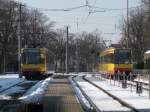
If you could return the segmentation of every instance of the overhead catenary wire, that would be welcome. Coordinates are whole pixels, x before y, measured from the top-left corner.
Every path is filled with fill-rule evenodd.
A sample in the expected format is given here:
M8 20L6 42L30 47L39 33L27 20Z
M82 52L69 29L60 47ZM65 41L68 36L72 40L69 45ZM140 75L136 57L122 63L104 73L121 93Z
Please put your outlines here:
M82 6L73 7L61 9L52 9L40 8L28 7L31 9L36 9L40 11L51 11L54 12L52 11L56 12L54 11L59 12L67 12L79 9L86 7L88 6L85 5L80 5Z
M87 4L83 5L74 7L59 9L54 9L42 8L28 7L28 8L32 9L36 9L40 11L44 11L59 12L67 12L76 10L88 7L90 9L88 11L91 13L101 12L114 11L123 11L128 9L126 8L109 8L99 7L95 6L96 2L92 5ZM130 7L129 10L130 10L142 7L145 5L142 4L138 6Z
M89 7L93 7L96 11L96 8L98 12L99 10L97 9L100 9L106 11L123 11L128 9L126 8L107 8L94 6L89 5ZM130 10L142 7L145 5L142 4L138 6L135 6L128 8Z
M90 16L94 13L98 13L110 11L116 11L114 12L119 11L124 11L128 9L126 8L112 8L98 7L96 5L97 0L94 0L94 3L91 5L90 5L88 0L86 0L86 1L85 5L82 5L74 7L67 8L57 9L58 8L54 9L40 8L29 7L29 8L34 9L36 9L40 11L44 11L57 12L70 12L85 8L88 8L87 12L88 10L88 12L87 16L80 21L82 22L78 22L78 26L80 24L86 24L87 21ZM142 4L138 6L130 7L129 10L130 10L142 7L144 5Z
M92 6L90 5L89 4L88 0L86 0L86 5L89 9L89 11L87 16L84 21L83 19L82 22L84 24L85 24L89 17L93 12L94 7L96 4L97 0L95 0L93 5Z
M97 0L95 0L92 8L88 3L87 6L88 8L89 6L89 12L84 22L85 23L88 19L89 17L92 13Z

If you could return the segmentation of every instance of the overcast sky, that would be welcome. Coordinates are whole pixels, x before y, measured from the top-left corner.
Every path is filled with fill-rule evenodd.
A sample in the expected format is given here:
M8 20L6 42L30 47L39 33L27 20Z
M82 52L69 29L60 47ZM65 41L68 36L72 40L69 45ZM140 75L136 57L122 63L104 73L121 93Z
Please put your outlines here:
M73 32L79 32L84 31L91 32L96 29L99 29L102 33L103 38L106 40L112 40L113 43L115 43L119 40L121 36L120 34L119 25L121 21L123 16L126 18L126 13L127 1L125 0L88 0L89 5L93 5L95 7L100 7L98 8L93 8L90 10L95 11L93 10L103 11L101 12L93 13L88 16L88 11L89 13L88 7L83 8L72 11L67 12L45 11L42 12L48 16L50 20L52 20L56 22L55 28L61 28L67 26L67 25L70 26L70 31ZM24 3L28 6L36 8L49 9L65 9L79 6L84 5L86 4L86 0L15 0L18 1L22 1L22 3ZM139 6L141 0L129 0L129 7L132 7ZM112 9L123 9L121 10L110 10ZM103 9L99 9L101 8L105 8L105 12ZM77 23L79 24L77 30ZM78 23L77 21L78 19Z

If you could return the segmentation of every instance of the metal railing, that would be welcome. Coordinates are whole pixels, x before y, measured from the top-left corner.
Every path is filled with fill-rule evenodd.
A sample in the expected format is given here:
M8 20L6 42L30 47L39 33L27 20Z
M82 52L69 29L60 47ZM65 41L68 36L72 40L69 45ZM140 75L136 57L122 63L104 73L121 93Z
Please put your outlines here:
M134 71L128 74L122 73L118 71L118 73L112 78L110 75L106 74L108 75L103 75L104 76L109 76L107 80L108 83L109 81L111 85L113 81L113 84L118 86L118 87L122 86L122 88L126 88L130 87L131 92L133 91L133 87L135 87L136 93L140 95L143 91L142 91L143 89L148 91L149 96L148 94L149 100L150 98L150 70L144 70L134 69L136 70L132 70ZM99 78L102 78L102 76L101 74L101 77Z

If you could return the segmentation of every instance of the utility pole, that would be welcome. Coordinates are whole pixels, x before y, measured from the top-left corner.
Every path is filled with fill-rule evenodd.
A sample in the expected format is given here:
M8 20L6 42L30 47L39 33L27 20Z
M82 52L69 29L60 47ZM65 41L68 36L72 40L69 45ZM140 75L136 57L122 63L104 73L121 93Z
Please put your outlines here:
M78 40L77 38L76 41L76 54L75 52L76 56L76 73L80 72L79 71L79 59L78 46ZM78 39L78 28L79 26L78 21L78 17L77 20L77 37Z
M80 72L79 71L79 60L78 47L78 40L76 40L76 73Z
M22 78L21 69L21 20L22 6L23 6L20 1L19 7L19 11L18 24L18 68L19 78Z
M128 39L130 38L129 29L129 1L127 0L127 35L126 39L127 45L127 49L129 46L128 40L129 41Z
M66 74L68 74L68 44L69 32L69 27L67 25L67 32L66 45Z

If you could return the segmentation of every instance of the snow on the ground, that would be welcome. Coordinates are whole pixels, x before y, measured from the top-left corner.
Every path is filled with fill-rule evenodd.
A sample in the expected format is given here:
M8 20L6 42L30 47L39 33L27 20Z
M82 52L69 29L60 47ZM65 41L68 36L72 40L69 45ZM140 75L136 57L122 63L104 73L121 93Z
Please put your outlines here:
M71 73L66 74L68 73L55 73L55 75L61 75L74 76L84 76L84 75L88 76L89 74L89 76L94 75L88 72L78 72L80 73L74 72L69 72Z
M26 79L19 78L18 74L8 74L4 75L0 75L0 91L1 91L10 87L16 84L25 80ZM23 89L21 88L13 88L15 89L11 89L9 92L8 90L6 94L5 92L0 94L0 99L11 99L11 96L7 96L10 94L8 93L20 91Z
M135 81L139 81L145 83L149 83L149 79L148 75L143 75L145 76L138 76L135 80Z
M18 78L18 74L8 74L6 75L0 76L0 91L1 91L11 86L20 82L24 81L26 79L20 78Z
M50 71L50 70L46 72L48 74L55 74L55 71L51 71L53 70Z
M44 93L44 92L48 85L51 79L52 78L48 78L39 82L30 89L29 89L25 95L19 98L21 100L24 102L28 103L32 103L39 102L41 99Z
M81 105L82 104L85 110L86 108L87 110L91 109L90 106L90 104L89 103L80 90L77 86L72 79L72 77L69 77L69 81L70 81L74 89L77 96L80 101Z
M11 98L11 96L4 95L0 95L0 100L10 100Z
M8 96L10 100L12 95L13 96L15 94L23 94L26 90L27 88L24 86L29 83L29 84L33 83L34 84L38 81L33 81L25 80L24 82L20 84L10 88L7 90L1 93L0 94L0 99L3 99L4 96L4 99L7 99ZM6 96L7 96L7 97L6 98Z
M120 111L120 112L131 111L127 108L122 106L120 103L113 99L105 93L89 83L85 81L76 79L76 80L79 85L91 99L96 106L102 111L111 111L115 112Z
M71 73L66 74L68 73L54 73L54 75L65 75L70 76L68 75L73 76L80 76L87 75L91 76L91 73L87 72L78 72L80 73L73 72L69 72ZM93 74L92 73L92 75L93 75Z
M0 78L19 78L19 75L17 74L7 74L3 75L0 75Z
M143 93L139 95L138 93L137 95L135 88L132 88L132 92L131 93L131 88L129 87L125 89L124 89L120 87L119 86L117 82L116 81L115 86L113 81L111 82L107 80L108 81L100 80L102 81L95 80L97 81L91 81L94 83L107 91L120 99L127 103L131 105L135 108L139 110L141 112L150 112L150 99L148 99L148 91L143 91ZM92 78L91 79L89 78L87 79L91 80ZM121 84L120 85L121 87Z
M25 91L25 89L24 88L19 86L14 86L16 87L13 87L1 93L0 95L9 95L7 96L14 94L15 93L20 93ZM12 96L10 96L10 97L11 97Z

